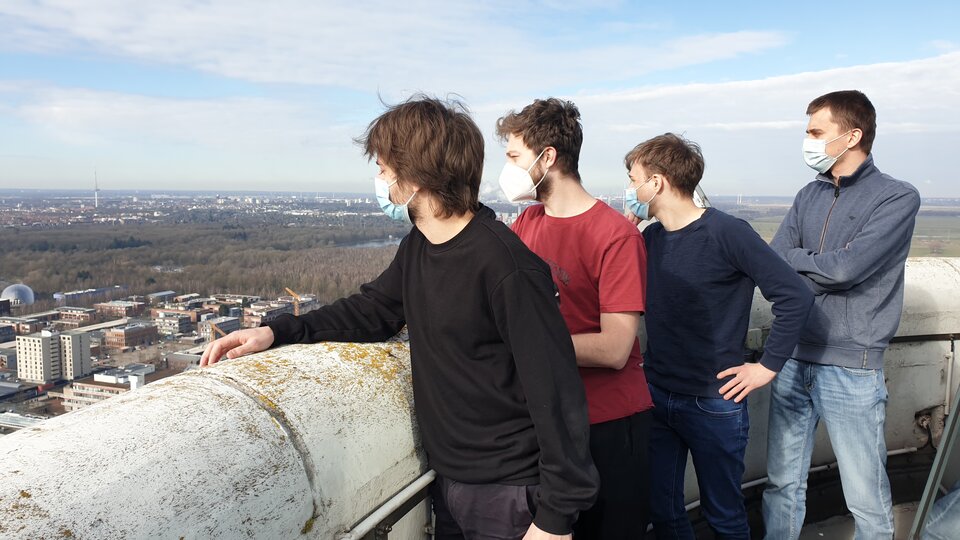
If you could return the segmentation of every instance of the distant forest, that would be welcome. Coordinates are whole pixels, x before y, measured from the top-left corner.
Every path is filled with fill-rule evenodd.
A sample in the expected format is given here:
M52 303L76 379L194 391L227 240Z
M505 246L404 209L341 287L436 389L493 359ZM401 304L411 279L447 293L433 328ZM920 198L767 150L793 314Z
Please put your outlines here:
M395 254L396 246L361 248L348 246L370 241L403 236L409 228L380 219L355 219L345 225L321 223L313 224L242 223L235 220L225 224L89 225L52 230L0 228L0 284L22 282L33 288L39 304L31 312L54 306L52 294L56 292L121 285L129 287L121 296L169 290L184 293L214 294L223 292L258 295L269 298L284 294L284 286L302 294L315 293L321 302L326 303L357 290L359 285L379 275Z

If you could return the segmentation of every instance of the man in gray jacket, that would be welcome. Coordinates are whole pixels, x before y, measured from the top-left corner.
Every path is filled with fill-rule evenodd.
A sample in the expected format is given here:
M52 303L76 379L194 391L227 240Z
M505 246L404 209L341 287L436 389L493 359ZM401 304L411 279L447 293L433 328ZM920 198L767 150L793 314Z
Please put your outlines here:
M885 411L887 396L883 372L883 352L898 326L902 308L905 263L921 198L914 186L879 172L870 153L876 130L876 112L870 101L860 91L837 91L815 98L806 109L809 121L802 150L806 163L820 174L801 190L770 245L794 268L815 293L815 302L794 354L773 382L768 435L768 483L762 500L767 539L798 539L805 513L806 488L816 426L823 419L838 461L845 500L856 521L856 539L892 539L894 531L889 481L886 474Z

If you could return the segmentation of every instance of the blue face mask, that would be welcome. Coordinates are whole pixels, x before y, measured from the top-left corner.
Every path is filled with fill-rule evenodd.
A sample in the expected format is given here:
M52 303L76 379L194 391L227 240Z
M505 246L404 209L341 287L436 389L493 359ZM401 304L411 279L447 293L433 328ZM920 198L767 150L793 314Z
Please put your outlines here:
M645 202L642 202L637 199L637 190L649 181L653 179L653 176L634 188L626 188L625 190L624 203L625 209L630 211L636 216L642 220L649 220L649 204L658 195L656 194L649 200Z
M409 214L408 203L416 196L415 191L406 202L402 204L396 204L391 201L389 195L390 187L396 184L396 179L392 183L388 183L378 176L374 176L375 188L375 192L379 205L385 214L392 219L399 221L405 222L412 225L412 221Z

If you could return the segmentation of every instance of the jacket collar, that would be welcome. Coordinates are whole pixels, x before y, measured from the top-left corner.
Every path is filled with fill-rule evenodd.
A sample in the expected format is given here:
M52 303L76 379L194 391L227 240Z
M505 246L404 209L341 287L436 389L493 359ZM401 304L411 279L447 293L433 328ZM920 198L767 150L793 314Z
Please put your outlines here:
M856 183L861 179L868 176L876 170L871 152L867 157L863 163L850 175L840 177L839 188L844 188L849 187ZM816 179L828 183L832 186L834 185L834 180L827 170L827 173L821 173L817 175Z

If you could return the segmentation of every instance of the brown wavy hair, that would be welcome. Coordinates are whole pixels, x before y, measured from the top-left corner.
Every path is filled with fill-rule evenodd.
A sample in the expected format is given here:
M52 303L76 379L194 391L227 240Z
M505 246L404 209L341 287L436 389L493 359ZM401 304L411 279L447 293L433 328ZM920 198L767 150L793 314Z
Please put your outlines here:
M634 147L625 157L624 162L628 172L635 163L639 163L647 174L660 174L668 178L672 186L679 192L692 197L703 175L705 165L702 153L699 145L680 136L672 133L667 133L648 140Z
M479 209L478 193L481 180L484 154L484 140L478 127L463 104L455 99L442 100L418 94L399 104L388 106L387 110L369 124L364 134L354 140L363 148L367 160L378 159L396 172L400 183L410 182L431 193L440 204L436 217L445 218L462 215Z

